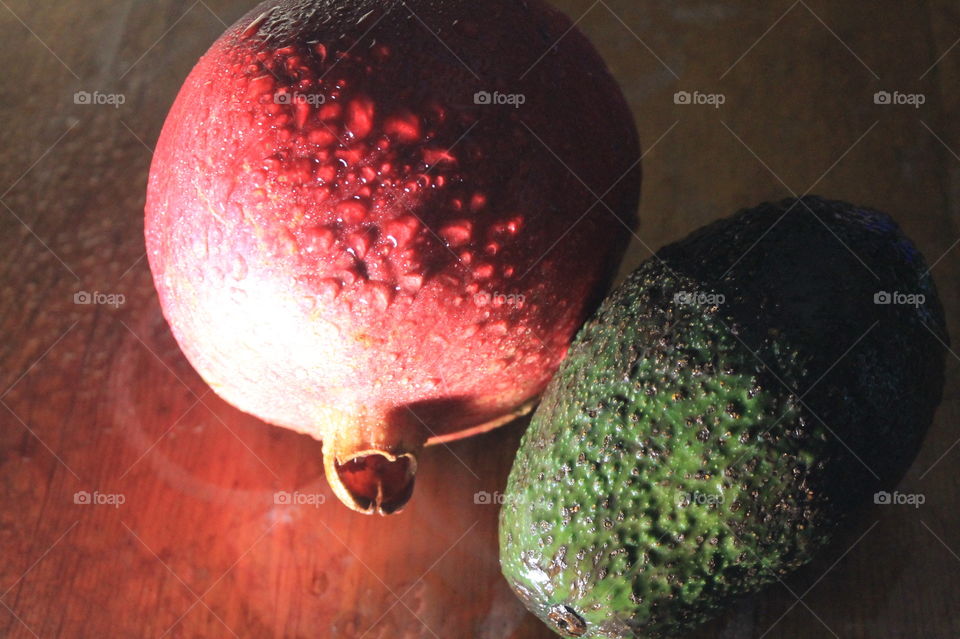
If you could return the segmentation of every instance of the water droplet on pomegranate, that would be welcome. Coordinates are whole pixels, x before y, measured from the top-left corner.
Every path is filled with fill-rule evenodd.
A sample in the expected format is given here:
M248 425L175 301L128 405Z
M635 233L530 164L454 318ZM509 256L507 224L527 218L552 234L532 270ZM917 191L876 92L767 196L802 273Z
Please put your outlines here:
M338 119L341 115L342 111L342 107L339 103L333 102L326 102L321 108L318 113L319 118L324 121Z
M431 166L438 164L442 162L455 163L457 159L450 152L444 149L423 149L422 154L423 160L426 165Z
M352 224L362 221L368 214L367 207L361 202L357 200L347 200L338 205L336 211L338 218L343 222Z
M389 305L393 298L394 293L394 289L385 283L381 282L370 282L367 286L365 300L369 303L371 307L378 311L384 311Z
M247 98L254 100L265 94L273 89L275 80L272 75L266 74L251 79L249 80L247 90Z
M308 133L307 138L310 143L323 147L329 147L336 139L334 134L321 126L313 129Z
M352 253L357 259L361 260L365 257L373 242L372 233L368 230L364 230L353 233L348 237L347 242L348 251Z
M472 236L473 228L471 221L461 220L453 223L442 228L440 232L441 237L451 246L456 247L469 242Z
M500 321L489 324L488 329L489 332L495 335L505 335L508 331L508 327L506 323L501 321Z
M390 241L394 243L397 247L404 247L417 235L420 227L420 222L415 216L409 215L403 215L387 222L384 228L385 233Z
M233 299L239 302L242 302L246 300L248 295L246 290L237 287L233 287L229 290Z
M327 227L310 227L303 230L303 249L308 253L320 253L328 251L335 241L335 233Z
M403 114L392 116L385 121L384 128L384 132L395 137L401 142L410 143L418 141L421 137L421 126L419 117L409 112Z
M295 106L295 123L298 128L303 129L312 112L312 107L306 100L298 100Z
M374 104L369 98L357 98L350 103L347 127L356 138L363 139L369 134L373 127L374 113Z
M324 164L317 168L316 175L321 182L325 184L333 182L337 176L337 168L332 164Z
M415 293L419 291L423 283L423 277L421 274L412 272L401 275L399 279L401 287L409 293Z
M481 264L475 268L473 272L474 276L478 279L487 279L493 276L494 272L494 267L490 264Z

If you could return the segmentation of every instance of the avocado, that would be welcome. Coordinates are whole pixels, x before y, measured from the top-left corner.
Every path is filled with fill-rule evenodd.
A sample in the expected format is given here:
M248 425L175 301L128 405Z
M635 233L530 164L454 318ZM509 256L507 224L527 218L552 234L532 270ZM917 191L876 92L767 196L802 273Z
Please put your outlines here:
M663 249L633 272L581 329L523 437L508 483L500 519L501 567L506 578L527 607L563 637L673 637L713 617L733 602L810 561L831 539L843 519L878 490L896 484L914 458L941 398L947 337L941 305L922 256L887 214L839 202L807 197L760 205L716 222Z

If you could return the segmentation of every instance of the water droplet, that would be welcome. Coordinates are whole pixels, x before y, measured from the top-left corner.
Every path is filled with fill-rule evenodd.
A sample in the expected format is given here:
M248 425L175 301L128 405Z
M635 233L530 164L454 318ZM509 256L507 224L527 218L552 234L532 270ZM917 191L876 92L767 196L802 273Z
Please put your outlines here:
M342 106L338 103L332 102L328 102L319 110L318 114L319 118L324 121L337 119L341 116L342 110Z
M419 291L423 283L423 276L418 273L412 272L404 274L399 278L401 287L409 293L415 293Z
M423 149L422 154L423 160L426 165L431 166L438 164L442 162L455 163L457 159L450 152L445 149Z
M309 312L313 310L316 306L316 298L313 296L302 296L300 299L300 307L304 310Z
M384 282L370 282L367 286L365 300L374 309L380 311L386 310L392 300L395 290Z
M421 137L421 125L419 117L411 113L407 112L399 115L392 116L385 121L384 128L384 132L395 137L401 142L410 143L418 141Z
M335 241L335 233L329 227L310 227L303 230L303 249L308 253L322 253L328 251Z
M409 215L403 215L387 222L384 228L387 238L398 247L404 247L418 234L420 227L420 222L415 216Z
M321 147L329 147L336 139L335 135L323 127L313 128L308 134L307 138L310 143L315 144Z
M247 97L251 99L255 99L273 89L275 81L272 75L267 74L248 80Z
M373 241L372 233L368 230L363 230L351 234L347 240L348 251L352 253L357 259L362 260L366 255Z
M373 127L374 113L374 104L369 98L357 98L350 103L348 121L347 126L356 138L364 138L369 134Z
M475 268L473 274L478 279L487 279L493 276L494 272L494 267L490 264L481 264Z
M440 232L441 237L451 246L459 246L469 242L472 236L473 230L472 222L462 220L453 223L442 228Z
M305 100L297 100L295 107L295 123L298 128L303 129L312 112L312 106Z
M241 288L233 287L229 290L233 299L239 302L244 302L247 298L247 291Z
M367 207L361 202L357 200L348 200L340 203L337 207L336 211L338 218L344 222L352 224L362 221L368 214Z
M489 332L495 335L503 335L508 332L508 328L507 323L500 321L489 324L488 328Z

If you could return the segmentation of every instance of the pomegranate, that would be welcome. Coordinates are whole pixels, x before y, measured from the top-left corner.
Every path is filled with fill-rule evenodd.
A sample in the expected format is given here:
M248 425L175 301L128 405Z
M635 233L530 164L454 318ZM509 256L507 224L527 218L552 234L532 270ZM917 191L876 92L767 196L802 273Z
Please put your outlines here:
M570 339L607 283L628 242L639 195L639 148L630 110L595 49L567 18L538 0L273 0L261 4L224 33L192 70L169 113L151 167L144 227L149 261L165 317L185 355L214 391L230 403L266 421L322 439L326 474L336 495L355 511L386 514L400 509L411 495L421 447L493 428L530 409L564 356Z

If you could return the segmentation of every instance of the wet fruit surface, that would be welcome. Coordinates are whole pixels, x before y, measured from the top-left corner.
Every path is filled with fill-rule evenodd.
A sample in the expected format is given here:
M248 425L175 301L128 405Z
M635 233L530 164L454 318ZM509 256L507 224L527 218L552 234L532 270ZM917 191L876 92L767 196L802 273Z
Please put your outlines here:
M563 637L679 637L744 597L807 563L835 536L838 523L880 491L894 486L913 461L943 392L947 338L942 307L923 257L887 214L839 202L810 197L762 205L716 222L663 249L637 269L586 324L550 386L523 439L508 484L500 518L501 563L506 577L529 609ZM910 292L913 305L883 301L890 291Z
M554 48L570 21L540 3L397 2L290 2L262 4L224 34L192 71L168 117L151 170L146 223L148 253L164 312L184 352L211 387L233 404L272 423L323 438L329 468L380 453L384 460L361 464L373 477L351 482L357 496L333 473L337 494L352 506L377 494L405 495L406 485L371 488L367 482L412 481L418 450L427 439L448 437L521 411L537 397L565 354L567 344L624 250L634 219L639 183L638 146L627 106L590 44L574 29Z

